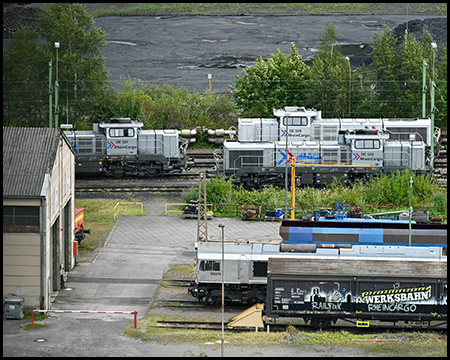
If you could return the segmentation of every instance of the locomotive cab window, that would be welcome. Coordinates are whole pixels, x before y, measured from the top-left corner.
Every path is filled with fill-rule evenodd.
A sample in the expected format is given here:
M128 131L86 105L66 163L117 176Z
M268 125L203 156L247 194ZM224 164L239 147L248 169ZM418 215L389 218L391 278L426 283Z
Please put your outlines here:
M200 263L199 270L202 271L220 271L220 262L218 261L206 261L202 260Z
M134 129L132 128L112 128L110 129L109 130L109 136L112 137L134 137Z
M283 125L286 126L307 126L308 124L308 118L306 117L284 117L283 120Z
M355 140L355 148L358 149L378 149L382 146L381 145L379 140Z

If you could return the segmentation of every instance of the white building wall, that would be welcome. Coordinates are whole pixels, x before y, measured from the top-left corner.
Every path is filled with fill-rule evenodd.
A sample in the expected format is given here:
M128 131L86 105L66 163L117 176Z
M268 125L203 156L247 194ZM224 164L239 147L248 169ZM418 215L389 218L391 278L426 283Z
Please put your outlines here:
M67 233L65 248L69 253L66 271L72 270L75 265L73 252L75 204L74 187L75 178L74 155L66 142L61 138L50 179L48 191L44 191L44 213L44 219L40 219L41 233L3 233L3 296L24 296L24 309L50 309L52 290L59 290L60 286L49 286L53 278L58 276L53 284L60 284L59 273L59 266L63 261L63 232ZM42 199L9 198L3 198L3 205L20 206L42 206ZM53 265L58 269L52 268L52 226L54 226L56 237L55 242L57 249ZM69 207L68 214L68 228L63 227L62 219L65 205ZM43 260L41 251L42 237L44 235L45 251ZM45 275L42 280L43 263Z

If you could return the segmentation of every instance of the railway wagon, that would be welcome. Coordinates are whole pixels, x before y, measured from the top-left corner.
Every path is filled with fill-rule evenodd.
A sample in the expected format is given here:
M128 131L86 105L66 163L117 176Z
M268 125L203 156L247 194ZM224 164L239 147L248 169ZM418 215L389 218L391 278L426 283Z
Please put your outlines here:
M412 259L405 257L401 259L382 259L378 258L360 259L315 259L269 258L268 265L267 296L265 307L266 321L275 320L280 317L302 318L316 328L324 329L335 323L338 319L353 320L360 326L369 326L371 320L394 322L403 321L408 322L412 321L435 322L447 322L447 258L435 259Z
M320 217L318 221L282 220L280 227L280 235L286 244L327 244L325 243L360 245L389 245L402 246L409 245L409 221L397 220L399 221L384 220L358 219L347 218L342 220L328 221L320 221ZM447 248L447 224L424 224L413 222L411 224L411 245L416 246L430 246Z
M84 208L75 208L75 239L78 243L79 246L81 243L85 238L85 234L87 234L91 235L91 229L86 229L84 225Z
M75 152L76 165L75 170L75 175L106 175L115 177L130 176L158 176L168 173L181 173L186 167L187 161L186 150L188 143L184 138L180 146L178 131L173 129L159 130L142 130L143 122L126 118L113 118L106 121L94 122L92 131L79 131L71 130L64 132L70 141Z
M268 262L270 258L309 259L313 261L326 261L334 259L358 259L362 260L373 258L401 259L408 258L429 259L434 260L443 258L442 248L432 247L382 246L365 246L357 245L353 246L345 244L336 245L330 244L319 246L315 244L290 244L228 243L224 243L224 267L222 263L222 244L218 242L200 242L196 244L197 251L195 265L195 279L191 282L188 292L200 302L207 304L216 304L221 302L222 286L222 270L224 270L225 296L226 301L247 304L264 303L266 299Z

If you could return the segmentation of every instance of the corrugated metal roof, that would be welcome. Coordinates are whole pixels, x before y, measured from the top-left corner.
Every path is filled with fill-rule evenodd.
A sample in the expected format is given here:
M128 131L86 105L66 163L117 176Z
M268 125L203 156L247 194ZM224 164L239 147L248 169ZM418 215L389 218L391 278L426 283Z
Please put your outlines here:
M351 259L321 259L315 258L307 259L269 258L268 265L268 275L272 277L275 276L314 276L323 278L329 276L370 276L379 277L383 276L412 277L435 277L439 278L446 277L447 273L447 261L434 261L430 259L421 260L405 258L403 261L396 258L380 260L375 258L367 259L359 259L356 257Z
M51 174L55 161L58 146L61 135L59 129L55 128L37 128L15 127L3 127L3 196L26 197L39 197L41 192L46 172Z

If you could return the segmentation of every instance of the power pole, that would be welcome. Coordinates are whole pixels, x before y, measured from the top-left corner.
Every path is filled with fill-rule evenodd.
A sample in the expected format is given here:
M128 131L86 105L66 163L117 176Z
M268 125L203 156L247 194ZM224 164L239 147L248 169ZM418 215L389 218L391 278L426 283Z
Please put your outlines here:
M52 124L53 122L52 118L53 110L53 104L52 99L53 101L52 82L52 60L50 60L49 65L49 128L52 128Z
M207 226L207 206L206 183L206 172L207 171L203 170L199 172L199 181L198 204L198 218L197 237L197 241L208 241Z

